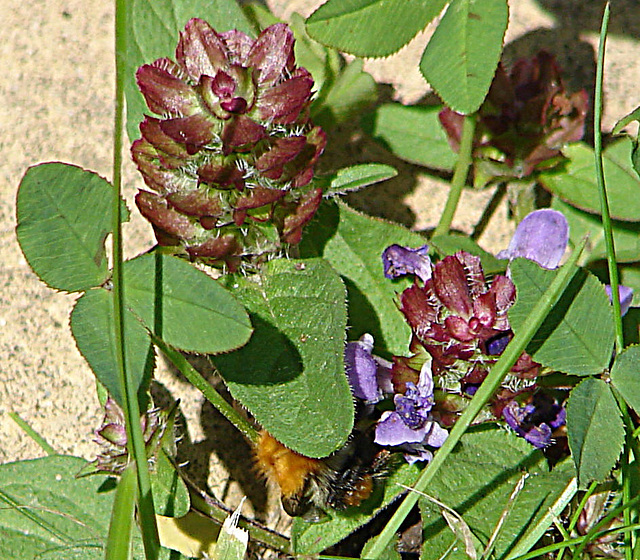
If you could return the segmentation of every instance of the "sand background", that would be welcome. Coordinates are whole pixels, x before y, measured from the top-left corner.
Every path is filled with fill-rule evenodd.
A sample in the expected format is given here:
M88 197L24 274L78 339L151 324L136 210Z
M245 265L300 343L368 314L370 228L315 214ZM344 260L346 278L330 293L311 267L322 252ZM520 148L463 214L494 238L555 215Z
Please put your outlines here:
M114 80L113 75L114 14L112 2L93 0L1 0L0 58L3 68L0 74L0 373L0 463L43 456L41 449L14 424L7 413L16 412L60 452L93 459L92 431L102 420L92 374L76 348L67 323L76 296L57 293L42 284L28 267L15 239L15 201L17 186L27 167L43 161L70 162L110 178ZM592 98L595 70L594 57L603 4L600 0L512 0L505 58L532 55L543 47L557 55L571 91L585 87ZM236 456L249 454L240 437L217 416L198 393L161 363L158 374L166 393L181 399L192 449L191 459L219 496L227 496L231 504L243 493L251 494L255 509L264 511L265 504L253 487L251 472L236 465ZM370 189L352 201L362 209L420 230L435 226L446 198L446 182L425 176L419 168L401 162L348 130L344 132L345 147L336 158L343 166L356 161L385 161L397 166L401 177ZM640 4L639 0L614 1L606 61L605 130L640 104ZM424 45L431 32L430 27L398 54L383 60L367 61L366 67L378 81L388 84L387 95L406 104L419 102L430 90L416 68ZM142 181L128 159L125 168L125 193L133 218L124 228L127 256L132 257L154 245L150 227L138 215L131 197ZM469 233L493 195L493 191L467 192L453 226ZM512 230L502 204L479 241L486 249L505 248ZM270 3L279 16L297 11L307 16L320 1L274 1Z

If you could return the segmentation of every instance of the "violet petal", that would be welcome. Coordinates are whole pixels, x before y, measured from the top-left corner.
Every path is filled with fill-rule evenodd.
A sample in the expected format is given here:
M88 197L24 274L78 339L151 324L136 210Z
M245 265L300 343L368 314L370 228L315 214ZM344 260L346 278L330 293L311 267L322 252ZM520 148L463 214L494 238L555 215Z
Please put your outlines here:
M630 308L633 298L633 289L627 286L619 285L618 289L621 308L621 315L624 316ZM612 301L612 290L610 285L605 285L605 290L608 296L610 301Z
M446 440L449 434L447 430L441 427L438 423L434 421L429 423L430 427L423 441L423 444L438 448L442 446Z
M497 257L501 259L513 259L517 257L522 257L533 261L548 269L554 269L558 267L567 246L569 235L569 228L567 220L562 213L551 209L539 209L526 216L518 226L507 249L498 253Z
M524 434L524 439L538 449L543 449L551 444L551 428L546 424L544 423L539 426L532 427L529 431Z
M428 245L413 249L394 244L386 248L382 255L383 264L385 277L392 279L409 274L415 274L424 282L431 278L432 270L432 264L428 252Z
M378 367L376 362L371 354L373 339L370 335L364 335L360 341L347 343L345 350L345 365L346 371L353 395L369 403L374 403L381 400L381 396L377 381L377 371Z
M425 436L427 424L418 430L413 430L408 427L397 412L386 411L382 415L376 427L375 434L375 443L385 446L394 446L401 445L405 443L421 443Z

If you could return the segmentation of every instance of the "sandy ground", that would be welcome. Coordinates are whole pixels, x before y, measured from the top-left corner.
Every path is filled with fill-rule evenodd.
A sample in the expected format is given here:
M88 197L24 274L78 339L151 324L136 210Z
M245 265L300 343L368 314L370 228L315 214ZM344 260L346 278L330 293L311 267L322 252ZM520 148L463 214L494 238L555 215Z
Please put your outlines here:
M95 451L91 433L101 420L92 373L76 350L67 322L75 297L56 293L42 284L28 268L15 239L15 199L18 182L28 166L45 161L67 161L110 177L113 101L113 3L93 0L3 0L0 4L0 59L4 67L0 79L0 296L0 463L43 455L39 447L14 424L7 413L16 412L60 452L93 458ZM572 73L567 78L572 90L582 87L593 93L594 55L603 2L594 0L511 0L511 13L505 57L531 55L543 47L557 54L563 67ZM607 53L605 130L640 103L637 85L640 81L640 3L636 0L615 2ZM435 225L446 198L446 183L422 176L416 169L397 162L400 170L413 176L373 187L356 202L363 208L421 230ZM239 437L223 425L187 384L161 366L158 377L174 397L181 397L189 436L199 454L203 469L216 473L234 462L221 448ZM407 104L420 100L430 89L416 70L422 48L429 35L429 29L396 56L366 64L378 81L392 84L395 98ZM125 228L127 256L135 255L153 245L150 228L138 216L130 198L142 181L128 161L125 171L125 190L134 219ZM493 194L489 191L470 193L453 226L469 233ZM503 248L511 232L502 206L480 240L489 249ZM248 475L232 470L230 485L224 475L208 478L213 488L223 494L238 495L249 488ZM273 2L278 13L286 15L296 10L308 15L316 1ZM357 156L374 162L382 152L365 144Z

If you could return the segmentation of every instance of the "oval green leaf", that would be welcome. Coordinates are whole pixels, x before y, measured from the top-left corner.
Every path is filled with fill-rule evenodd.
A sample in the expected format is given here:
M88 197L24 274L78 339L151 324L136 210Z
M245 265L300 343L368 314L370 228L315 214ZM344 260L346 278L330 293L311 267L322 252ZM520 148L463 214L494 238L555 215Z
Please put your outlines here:
M96 560L105 558L104 547L114 495L103 487L108 478L103 475L80 478L74 477L87 462L79 458L57 455L39 459L9 463L0 466L0 547L3 559L43 558Z
M309 226L300 246L302 256L321 256L328 260L336 271L342 276L347 286L350 324L349 337L353 340L368 332L374 336L377 354L406 355L411 332L403 316L396 306L396 293L411 285L409 279L393 281L385 279L381 255L385 248L394 243L405 246L419 247L427 243L425 238L401 226L362 214L341 203L323 205Z
M506 0L453 0L447 10L425 50L420 65L422 73L447 106L462 114L469 114L477 110L484 100L491 84L502 50L503 41L508 21L508 5Z
M624 427L616 401L608 385L602 380L595 378L587 378L573 389L567 403L567 427L569 447L578 473L578 484L580 489L585 489L593 481L602 482L614 466L621 452L624 440Z
M312 105L311 114L314 124L321 126L324 130L329 130L354 118L375 103L378 98L377 84L371 75L363 70L363 62L359 59L355 59L339 71L331 83L325 90L321 92L319 97Z
M86 293L77 300L70 317L70 326L78 348L96 377L120 406L124 408L124 398L118 372L118 363L116 359L116 352L113 307L113 292L103 289L96 289ZM146 394L154 364L154 356L151 343L147 332L134 315L125 310L124 319L124 329L127 372L137 388L138 399L142 410L146 410Z
M330 182L324 190L324 195L336 195L359 190L367 186L395 177L397 173L395 169L389 165L372 163L373 164L361 164L341 169L328 177L324 177L321 179Z
M448 171L452 170L457 159L457 155L451 148L444 130L440 123L438 115L443 106L404 106L398 103L389 103L378 107L374 112L363 119L363 129L377 141L394 154L405 161L430 168Z
M112 210L113 188L107 181L96 174L72 165L60 163L46 163L29 168L22 180L17 195L17 238L27 261L37 276L51 288L70 292L86 290L103 284L108 276L108 264L104 245L105 239L112 229Z
M627 348L617 356L611 371L611 380L613 384L630 407L634 409L636 413L640 413L640 346L636 345Z
M258 422L277 439L295 451L311 457L324 457L342 446L351 432L354 415L353 401L344 369L344 352L346 320L345 288L339 277L327 262L321 259L300 260L273 260L267 265L258 282L243 278L227 278L230 287L250 312L255 331L248 344L236 352L214 357L213 361L223 377L233 397L247 407Z
M577 375L592 375L604 371L608 366L612 355L614 339L614 328L612 308L603 286L593 275L581 269L577 269L573 279L528 346L527 351L539 363L565 373ZM517 290L517 301L509 311L509 319L513 330L517 333L523 326L525 319L555 277L556 272L543 269L533 262L525 259L515 259L510 265L511 275Z
M475 550L482 551L497 526L501 524L492 557L505 558L508 552L524 540L530 541L533 535L542 536L555 519L548 514L548 508L557 506L575 474L571 464L561 463L551 474L542 454L523 439L495 426L474 427L462 437L455 451L447 458L440 471L429 487L428 494L458 513L471 530ZM443 519L440 506L426 498L420 498L419 504L423 521L423 558L445 558L453 560L468 560L463 542L459 540ZM514 499L510 499L519 482L523 486Z
M242 305L218 282L182 259L157 253L140 256L124 263L125 285L125 305L141 320L145 327L174 347L184 351L212 354L234 350L247 342L252 332L250 320Z
M541 173L539 177L540 182L549 191L574 206L591 213L600 214L600 201L596 178L594 153L591 147L583 143L575 143L566 147L562 153L569 159L565 164L554 170ZM640 222L640 179L633 168L631 159L632 145L630 138L625 138L607 147L603 153L604 173L611 217L618 220Z
M381 57L391 55L407 43L435 17L440 13L448 0L413 0L409 3L405 0L329 0L315 11L307 20L307 30L310 36L319 42L347 53L362 57Z

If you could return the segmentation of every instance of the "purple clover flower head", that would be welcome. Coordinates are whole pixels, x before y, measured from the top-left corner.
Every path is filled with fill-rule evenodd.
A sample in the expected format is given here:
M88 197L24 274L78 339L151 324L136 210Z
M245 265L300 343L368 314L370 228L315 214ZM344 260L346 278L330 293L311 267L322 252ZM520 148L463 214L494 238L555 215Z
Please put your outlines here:
M633 289L627 286L619 285L618 291L621 308L621 315L624 316L630 308L633 298ZM612 301L612 290L610 285L605 285L605 290L608 296L610 301Z
M569 228L567 220L562 213L552 209L540 209L528 214L517 227L508 248L498 253L497 258L511 260L517 257L522 257L534 261L544 268L549 269L554 269L558 267L567 247L569 236Z
M394 244L386 248L382 255L385 278L394 279L404 275L412 274L417 275L424 282L431 278L432 272L432 264L428 252L428 244L415 249Z
M396 410L384 412L380 419L376 428L375 442L384 446L400 446L405 452L405 457L408 462L412 463L418 460L425 461L432 459L432 452L427 447L441 447L449 433L429 416L434 403L433 394L433 382L430 362L426 362L421 371L418 386L411 382L406 383L407 391L403 394L396 394L394 398Z
M345 367L347 375L352 392L355 397L363 400L367 403L372 404L380 401L382 397L382 392L379 387L377 375L378 369L378 364L372 355L373 344L374 342L373 337L369 334L364 334L359 341L347 343L345 350Z
M537 393L532 403L520 406L516 400L509 401L502 412L504 418L508 425L520 436L537 448L541 449L549 446L552 442L552 431L566 423L566 413L565 409L543 393Z
M147 186L136 195L135 202L142 215L152 223L159 244L174 247L192 260L233 271L240 268L249 270L300 242L304 227L312 219L322 200L323 190L313 183L315 164L326 146L326 134L309 119L314 81L309 71L296 65L293 32L287 25L279 23L266 27L255 40L239 30L218 32L202 19L194 18L187 22L176 48L174 60L162 58L140 67L136 73L137 83L151 113L140 125L141 138L132 143L131 154Z

